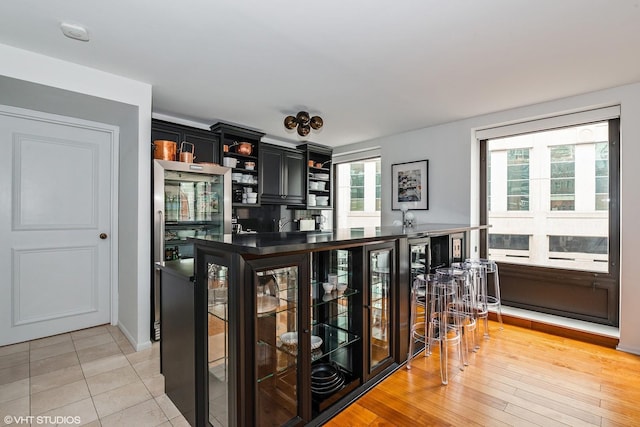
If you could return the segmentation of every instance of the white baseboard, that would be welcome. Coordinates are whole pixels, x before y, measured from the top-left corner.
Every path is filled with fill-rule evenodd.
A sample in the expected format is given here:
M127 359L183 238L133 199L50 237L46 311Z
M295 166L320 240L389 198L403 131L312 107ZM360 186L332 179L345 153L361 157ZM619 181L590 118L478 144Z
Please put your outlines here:
M136 351L140 351L149 348L151 348L152 344L150 339L146 341L139 343L134 339L132 335L122 324L118 324L117 326L129 341L133 347Z

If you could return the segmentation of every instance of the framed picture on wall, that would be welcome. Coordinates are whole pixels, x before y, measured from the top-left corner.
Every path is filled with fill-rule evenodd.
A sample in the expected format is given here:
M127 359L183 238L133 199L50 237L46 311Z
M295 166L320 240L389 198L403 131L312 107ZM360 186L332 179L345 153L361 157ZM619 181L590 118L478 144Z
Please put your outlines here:
M429 206L428 201L428 159L418 161L394 164L392 166L392 210L400 210L404 206L410 210L428 210Z

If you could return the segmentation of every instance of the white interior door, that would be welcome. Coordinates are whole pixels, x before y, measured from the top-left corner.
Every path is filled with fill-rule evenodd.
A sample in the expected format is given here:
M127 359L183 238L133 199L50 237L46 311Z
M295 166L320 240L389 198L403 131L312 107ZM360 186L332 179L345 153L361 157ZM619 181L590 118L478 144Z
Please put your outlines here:
M118 136L118 129L112 126L4 106L0 106L0 279L0 345L24 341L106 323L111 321L112 263L112 155Z

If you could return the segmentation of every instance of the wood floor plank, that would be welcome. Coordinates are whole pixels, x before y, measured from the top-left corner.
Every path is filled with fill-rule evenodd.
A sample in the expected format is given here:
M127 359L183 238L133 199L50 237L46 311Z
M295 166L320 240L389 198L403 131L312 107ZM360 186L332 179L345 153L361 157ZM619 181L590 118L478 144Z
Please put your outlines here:
M366 409L356 402L349 407L349 415L341 418L335 417L324 425L329 427L358 426L365 426L376 425L373 423L379 423L381 420L377 414Z
M457 426L461 425L564 426L640 426L640 356L621 352L611 348L531 329L505 324L503 330L498 330L496 322L490 321L490 339L481 341L480 352L469 354L470 365L460 372L454 357L450 360L449 385L441 385L439 369L439 355L437 349L430 357L416 356L412 361L412 369L401 368L327 423L328 426Z

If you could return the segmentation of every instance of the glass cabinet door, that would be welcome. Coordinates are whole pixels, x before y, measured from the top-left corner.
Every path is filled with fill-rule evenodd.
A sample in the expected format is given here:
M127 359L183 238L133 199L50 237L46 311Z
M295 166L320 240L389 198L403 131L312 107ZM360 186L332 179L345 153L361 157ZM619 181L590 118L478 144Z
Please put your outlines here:
M370 372L376 368L376 366L387 360L391 357L391 348L390 341L391 309L389 295L391 280L391 275L392 249L378 249L369 252L369 279L368 283L370 300L369 321L370 328L369 333L370 338L369 349L369 362Z
M409 286L412 287L417 278L424 278L425 274L429 273L430 263L429 240L427 238L411 241L409 241L411 274ZM418 338L414 343L415 354L420 353L424 348L424 341ZM409 298L407 309L411 313L411 298ZM411 329L412 325L409 326Z
M187 237L219 236L225 233L225 226L226 216L231 216L224 210L229 210L229 206L224 206L225 179L223 175L210 174L164 169L163 182L157 180L154 184L158 193L154 198L158 200L164 199L164 224L157 224L164 232L164 260L193 257L193 245L186 240Z
M208 296L207 355L208 379L208 419L212 426L229 426L228 408L229 386L228 380L229 358L229 345L228 336L229 332L228 321L228 305L227 301L228 287L228 267L213 263L207 263L208 284L207 289Z
M255 360L257 377L256 393L257 413L257 423L261 426L283 425L298 416L298 391L297 382L299 369L298 360L299 327L298 322L298 266L287 267L256 272L255 288L256 302L255 320L256 324Z
M362 324L361 262L356 266L356 260L361 260L362 254L361 248L354 249L323 251L312 254L311 306L311 329L312 333L311 352L311 377L310 381L313 417L325 409L362 383L362 352L361 348Z
M429 245L427 241L423 241L421 242L410 242L410 249L411 281L413 281L418 275L422 275L428 273L429 263Z

